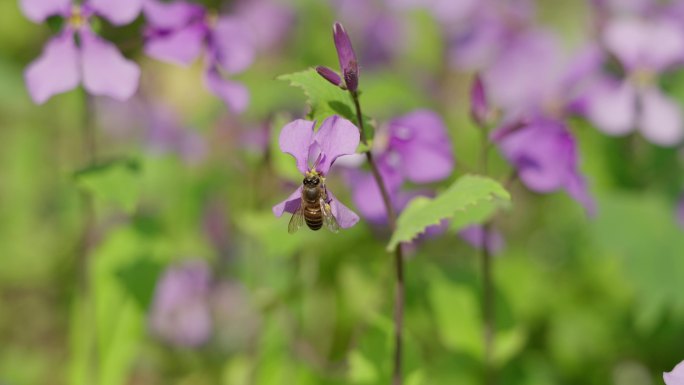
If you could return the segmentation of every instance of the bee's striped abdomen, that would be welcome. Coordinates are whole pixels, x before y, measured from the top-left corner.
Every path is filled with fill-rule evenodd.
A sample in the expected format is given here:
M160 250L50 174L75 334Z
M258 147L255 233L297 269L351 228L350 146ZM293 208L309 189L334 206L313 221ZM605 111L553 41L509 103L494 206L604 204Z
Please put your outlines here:
M303 212L305 221L308 227L312 230L318 230L322 227L323 223L323 218L321 210L320 205L312 206L304 208Z

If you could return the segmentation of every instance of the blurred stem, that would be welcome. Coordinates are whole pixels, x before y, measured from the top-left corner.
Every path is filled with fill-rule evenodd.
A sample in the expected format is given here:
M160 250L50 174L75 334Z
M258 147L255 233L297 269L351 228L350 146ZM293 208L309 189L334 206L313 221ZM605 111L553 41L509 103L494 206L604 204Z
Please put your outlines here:
M493 280L493 263L492 256L488 247L491 224L491 220L483 225L482 241L481 245L482 255L483 296L484 340L484 359L485 385L496 385L496 374L493 359L495 339L495 302ZM488 162L490 145L489 140L489 131L487 126L480 127L481 134L481 167L483 175L488 175Z
M85 353L78 358L86 360L85 365L80 366L85 372L82 377L88 384L95 383L97 370L96 365L97 345L96 347L95 305L90 283L90 265L89 254L93 243L95 219L94 197L87 191L81 191L84 214L83 227L77 256L78 282L77 294L81 299L75 302L84 308L80 313L83 318L79 323L88 329L84 331L74 330L75 333L84 333L83 346L79 348ZM84 161L84 169L96 165L97 154L95 122L95 111L93 97L84 91L84 96L82 137Z
M394 258L396 281L394 299L394 347L392 381L392 385L401 385L403 380L402 377L403 335L403 322L405 295L404 272L404 260L401 245L398 245L394 252ZM394 232L396 225L396 214L393 207L385 184L383 180L368 144L358 92L354 91L349 91L354 103L358 125L360 132L361 141L366 147L365 154L373 176L379 188L388 218L388 222L391 232Z

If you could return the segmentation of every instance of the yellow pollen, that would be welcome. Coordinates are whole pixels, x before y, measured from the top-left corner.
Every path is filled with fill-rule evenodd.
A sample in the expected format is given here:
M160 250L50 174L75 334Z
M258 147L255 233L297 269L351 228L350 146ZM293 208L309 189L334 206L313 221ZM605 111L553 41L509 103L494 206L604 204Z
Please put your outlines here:
M644 86L642 87L653 85L657 80L655 72L645 69L639 69L632 73L630 77L634 83L638 86Z
M68 20L68 24L74 28L78 29L82 27L86 24L87 20L83 14L80 5L73 5L70 16Z

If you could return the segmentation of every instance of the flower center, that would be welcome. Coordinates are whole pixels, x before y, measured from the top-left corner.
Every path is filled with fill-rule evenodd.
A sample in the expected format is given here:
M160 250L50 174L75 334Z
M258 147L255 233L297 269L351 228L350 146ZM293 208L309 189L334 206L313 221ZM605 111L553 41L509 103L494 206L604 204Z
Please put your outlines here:
M75 29L79 29L86 25L88 21L88 17L83 14L81 6L77 5L73 5L71 11L70 15L68 19L68 24Z
M647 69L638 69L631 74L630 73L630 78L634 84L640 87L648 87L656 83L657 77L655 72Z

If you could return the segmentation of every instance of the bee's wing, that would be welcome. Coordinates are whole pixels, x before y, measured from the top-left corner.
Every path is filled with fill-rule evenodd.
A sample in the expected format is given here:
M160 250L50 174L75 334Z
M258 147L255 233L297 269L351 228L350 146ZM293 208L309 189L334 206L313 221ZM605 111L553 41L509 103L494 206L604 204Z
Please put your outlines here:
M326 203L324 198L321 198L320 201L322 215L324 220L324 224L327 229L334 233L336 233L339 231L340 227L336 219L333 215L329 203Z
M303 209L303 204L301 204L293 214L289 222L288 227L288 233L293 234L299 230L303 225L305 223Z

